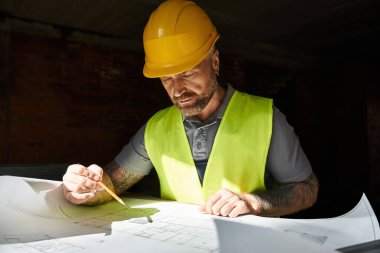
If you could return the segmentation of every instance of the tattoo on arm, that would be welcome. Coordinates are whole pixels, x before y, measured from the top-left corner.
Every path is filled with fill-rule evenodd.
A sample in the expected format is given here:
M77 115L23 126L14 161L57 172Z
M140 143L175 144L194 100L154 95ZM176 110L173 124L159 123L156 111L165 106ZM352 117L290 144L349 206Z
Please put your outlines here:
M140 175L132 173L131 173L120 167L114 160L105 166L105 170L106 172L109 176L112 182L116 192L116 194L120 194L124 192L129 188L140 180L144 177L144 175Z
M251 206L251 210L253 214L264 216L279 216L291 214L307 208L312 206L316 202L319 187L318 180L313 173L308 179L302 182L283 185L277 187L272 190L264 192L258 192L253 194L252 196L255 201L249 201L252 197L247 197L247 199L252 205L252 202L255 203Z

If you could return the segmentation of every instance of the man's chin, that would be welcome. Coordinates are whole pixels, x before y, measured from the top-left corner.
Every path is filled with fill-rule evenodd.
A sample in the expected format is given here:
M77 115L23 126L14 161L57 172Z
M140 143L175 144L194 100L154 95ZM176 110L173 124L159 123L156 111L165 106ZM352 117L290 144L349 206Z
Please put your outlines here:
M200 110L198 108L194 107L178 107L183 115L186 117L190 117L195 116L198 114L199 114Z

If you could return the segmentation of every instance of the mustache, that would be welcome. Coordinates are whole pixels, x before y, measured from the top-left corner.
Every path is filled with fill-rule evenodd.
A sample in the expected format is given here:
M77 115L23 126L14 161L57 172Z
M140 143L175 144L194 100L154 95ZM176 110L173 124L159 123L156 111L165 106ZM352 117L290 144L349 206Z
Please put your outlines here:
M190 92L188 91L181 94L181 95L177 97L173 97L173 99L172 99L174 103L177 103L179 101L191 98L197 95L193 92Z

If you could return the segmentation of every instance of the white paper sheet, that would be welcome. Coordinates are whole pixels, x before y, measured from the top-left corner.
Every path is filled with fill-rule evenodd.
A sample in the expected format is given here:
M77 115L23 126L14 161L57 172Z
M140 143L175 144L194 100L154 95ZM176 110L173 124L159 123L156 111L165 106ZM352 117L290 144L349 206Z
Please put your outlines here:
M248 224L254 224L257 226L269 228L289 234L295 235L322 245L327 248L336 249L352 245L375 240L380 238L380 233L379 224L375 214L366 196L364 194L359 202L352 210L345 214L334 218L320 219L295 219L273 218L267 218L249 215L247 216L241 217L241 221Z
M362 242L374 240L379 238L379 225L370 205L365 196L352 211L342 216L330 219L298 220L274 218L266 218L248 215L232 219L228 218L217 217L217 221L228 221L217 228L214 222L215 216L200 214L196 205L150 199L123 198L129 208L126 208L115 201L95 207L76 206L69 203L64 199L61 187L59 182L16 177L2 176L0 180L0 252L56 252L60 253L73 252L104 252L108 250L125 250L129 249L134 252L205 252L225 252L223 242L219 242L218 238L230 234L229 229L233 229L237 226L247 229L251 228L256 231L261 229L263 234L270 233L275 237L279 234L294 239L293 245L308 245L313 248L329 250ZM346 228L352 225L360 230L354 231ZM281 239L283 243L288 244L288 239Z
M264 253L282 252L297 253L302 253L306 252L311 253L324 253L337 252L334 250L326 248L318 244L312 243L308 240L303 239L290 234L277 231L269 228L265 228L257 226L233 222L226 220L222 220L216 219L215 221L218 232L220 244L220 253L230 253L234 252L245 253L257 252Z

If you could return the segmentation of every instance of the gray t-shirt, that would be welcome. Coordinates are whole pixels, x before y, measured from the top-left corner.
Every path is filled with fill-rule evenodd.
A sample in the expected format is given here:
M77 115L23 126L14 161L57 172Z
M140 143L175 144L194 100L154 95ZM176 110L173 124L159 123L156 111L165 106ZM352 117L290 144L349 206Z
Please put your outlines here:
M265 183L267 188L271 188L273 180L280 184L296 182L300 182L308 178L312 174L312 169L308 160L300 145L299 140L292 127L288 124L285 116L274 105L273 112L273 124L271 141L267 158L265 176ZM184 125L200 180L202 183L204 171L206 167L208 158L211 152L215 136L227 106L235 90L231 85L228 85L224 99L216 112L203 123L194 117L187 118L183 117ZM115 161L126 170L132 173L142 175L147 175L153 167L146 150L144 142L145 125L143 125L131 140L116 157Z

